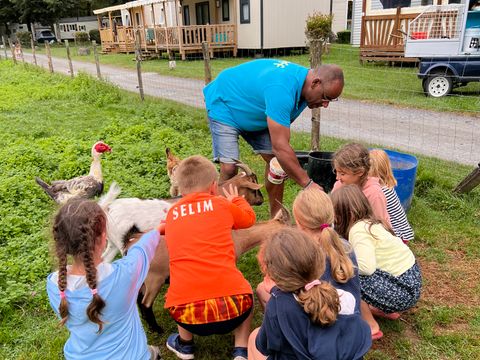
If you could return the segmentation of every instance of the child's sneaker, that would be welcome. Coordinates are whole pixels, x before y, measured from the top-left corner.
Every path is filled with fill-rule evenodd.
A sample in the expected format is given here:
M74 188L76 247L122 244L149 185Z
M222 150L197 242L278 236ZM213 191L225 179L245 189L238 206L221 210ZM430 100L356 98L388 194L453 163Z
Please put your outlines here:
M194 359L194 346L192 345L185 345L180 343L180 337L178 333L174 333L169 336L166 343L167 348L173 352L179 358L185 360Z
M233 351L232 352L233 360L247 360L248 358L247 348L245 347L234 347Z

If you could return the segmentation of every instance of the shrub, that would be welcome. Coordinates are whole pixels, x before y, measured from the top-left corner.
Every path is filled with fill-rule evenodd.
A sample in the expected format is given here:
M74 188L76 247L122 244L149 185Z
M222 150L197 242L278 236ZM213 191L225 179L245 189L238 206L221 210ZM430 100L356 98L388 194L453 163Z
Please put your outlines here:
M85 32L75 32L74 36L75 38L75 42L80 45L85 44L89 42L89 34Z
M305 33L309 40L317 39L321 40L325 43L330 38L332 34L331 27L332 27L333 15L321 14L323 13L315 12L313 14L308 16L306 20L306 24Z
M351 31L349 30L344 30L346 31L341 31L337 32L337 42L343 44L348 44L350 43L351 35Z
M31 37L30 32L26 31L18 31L16 34L17 40L20 42L22 46L26 47L31 45Z
M98 29L93 29L88 32L91 41L95 40L97 44L100 44L101 42L100 33Z

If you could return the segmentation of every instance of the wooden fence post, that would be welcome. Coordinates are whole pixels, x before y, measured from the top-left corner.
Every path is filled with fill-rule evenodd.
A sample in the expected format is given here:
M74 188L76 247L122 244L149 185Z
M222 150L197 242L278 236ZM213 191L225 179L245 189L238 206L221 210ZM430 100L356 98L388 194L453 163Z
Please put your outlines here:
M8 39L10 50L12 55L12 59L15 65L17 64L17 61L14 47L12 43L11 39Z
M7 60L8 59L7 50L5 38L2 34L2 43L4 51L5 60Z
M318 151L320 147L320 133L321 107L312 110L311 125L311 151ZM321 65L322 41L318 39L310 40L310 65L312 69L316 69L317 67Z
M30 32L30 37L31 43L32 53L34 64L37 66L36 52L35 45L33 38L33 34L31 33Z
M477 168L472 171L467 177L460 182L454 190L454 193L467 193L476 187L476 186L480 185L480 163L479 163Z
M208 44L206 41L202 42L202 49L204 61L205 83L206 85L210 83L212 80L211 70L210 57L209 48Z
M135 50L136 66L137 70L138 86L140 94L141 99L143 102L144 98L144 94L142 77L141 70L141 60L142 62L141 55L140 31L138 30L136 31L135 42Z
M99 58L98 54L97 45L95 40L93 40L92 43L94 55L96 66L96 70L98 79L101 79L101 73L100 69Z
M64 40L66 48L67 58L68 59L69 71L71 75L72 79L74 76L73 66L72 64L71 55L70 51L69 42L68 40Z
M48 41L45 41L45 46L48 59L48 64L50 73L52 73L54 72L52 59L51 57L51 53L50 46Z
M25 59L24 57L22 45L20 41L18 43L18 51L20 58L23 64L24 62L25 64Z

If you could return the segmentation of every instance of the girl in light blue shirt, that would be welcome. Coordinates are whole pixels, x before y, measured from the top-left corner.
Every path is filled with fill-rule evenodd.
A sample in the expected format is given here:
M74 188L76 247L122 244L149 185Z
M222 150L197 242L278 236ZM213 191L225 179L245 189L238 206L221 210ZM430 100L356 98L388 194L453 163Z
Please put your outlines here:
M71 334L64 347L65 359L138 359L147 360L159 358L158 347L148 346L146 336L140 320L136 303L138 292L147 274L150 263L160 238L159 232L155 230L144 235L141 240L131 247L126 256L110 264L102 262L101 255L106 245L106 215L97 203L89 200L74 200L64 204L55 217L53 227L53 235L59 270L49 275L47 279L47 291L52 308ZM67 265L69 255L73 258L72 265Z

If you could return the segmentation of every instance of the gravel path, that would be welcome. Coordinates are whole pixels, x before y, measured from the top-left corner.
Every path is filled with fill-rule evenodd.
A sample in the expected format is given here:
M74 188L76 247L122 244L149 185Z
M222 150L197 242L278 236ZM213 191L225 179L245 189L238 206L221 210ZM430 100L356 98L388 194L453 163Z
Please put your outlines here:
M327 109L321 109L321 134L324 135L367 142L381 146L394 147L404 151L422 154L475 166L480 160L480 109L476 116L466 116L449 113L412 109L352 100L341 99L333 104ZM161 75L154 73L142 73L145 95L165 98L196 107L204 107L202 91L203 81ZM101 64L102 77L121 88L131 91L138 92L136 71ZM311 112L307 108L293 124L292 129L301 132L310 132ZM85 62L73 61L74 73L81 71L96 76L95 64ZM54 72L69 74L67 59L53 58ZM43 55L37 55L38 65L48 69L47 58ZM32 54L25 54L26 62L33 62Z

